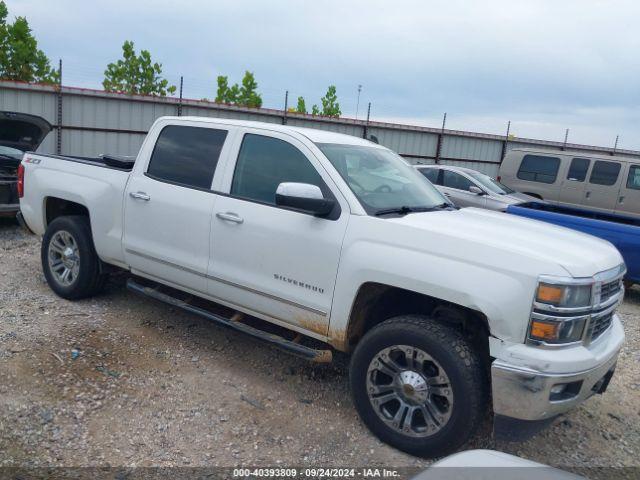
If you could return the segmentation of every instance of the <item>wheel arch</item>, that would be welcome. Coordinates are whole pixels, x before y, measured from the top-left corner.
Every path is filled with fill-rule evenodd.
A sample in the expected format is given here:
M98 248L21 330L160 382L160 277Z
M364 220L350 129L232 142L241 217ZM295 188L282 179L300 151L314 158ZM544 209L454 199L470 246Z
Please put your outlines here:
M351 309L343 342L344 349L348 352L352 351L363 336L372 328L378 324L392 317L410 314L422 314L433 318L442 323L453 325L461 330L474 336L488 353L488 338L490 334L488 319L482 312L457 304L418 292L395 286L374 282L366 282L360 286Z
M88 217L91 224L91 217L88 208L84 205L78 202L54 196L48 196L44 198L44 227L46 228L52 221L61 216L78 215Z

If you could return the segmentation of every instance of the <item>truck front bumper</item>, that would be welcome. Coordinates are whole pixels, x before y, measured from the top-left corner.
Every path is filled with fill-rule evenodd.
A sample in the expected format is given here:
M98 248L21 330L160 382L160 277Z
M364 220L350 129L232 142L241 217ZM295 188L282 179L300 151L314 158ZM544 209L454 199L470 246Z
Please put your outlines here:
M593 395L603 393L606 389L613 375L622 342L613 342L614 350L610 352L594 366L588 369L575 372L561 373L542 372L522 365L514 365L499 359L494 360L491 367L493 407L495 415L494 427L497 438L509 440L522 440L528 438L547 425L557 416L570 410ZM619 321L616 317L614 328L618 329ZM562 356L562 349L555 352Z

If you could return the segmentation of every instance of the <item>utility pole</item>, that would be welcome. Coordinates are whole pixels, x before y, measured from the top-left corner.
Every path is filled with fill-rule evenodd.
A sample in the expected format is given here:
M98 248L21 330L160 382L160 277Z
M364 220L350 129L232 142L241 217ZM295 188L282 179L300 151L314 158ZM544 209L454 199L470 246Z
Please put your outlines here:
M440 160L441 153L444 136L444 134L446 123L447 113L445 112L443 116L443 120L440 134L438 136L437 141L436 152L435 163L438 164Z
M287 123L288 97L289 93L287 89L285 92L284 110L283 113L282 121L282 125L286 125Z
M615 155L616 153L619 139L619 135L616 135L616 137L612 153L612 155Z
M562 150L564 151L566 148L567 143L569 134L569 128L567 128L565 132L564 142L563 143Z
M360 93L361 95L362 85L360 84L358 85L357 94L357 101L355 118L357 121L359 108Z
M507 126L505 138L502 148L502 153L500 163L503 161L508 149L508 145L510 132L511 121L509 119Z
M183 76L181 76L180 79L179 98L178 108L177 115L180 116L182 115L182 111L183 91Z
M59 59L59 75L57 93L57 119L56 154L61 155L62 149L62 84L62 61L63 60Z

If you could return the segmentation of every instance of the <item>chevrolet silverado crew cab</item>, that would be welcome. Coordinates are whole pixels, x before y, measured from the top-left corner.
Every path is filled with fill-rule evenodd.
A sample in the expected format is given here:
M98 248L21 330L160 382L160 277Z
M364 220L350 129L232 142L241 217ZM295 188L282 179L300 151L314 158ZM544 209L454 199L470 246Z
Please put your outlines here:
M439 456L457 449L468 440L493 405L495 431L502 437L518 438L607 388L625 335L615 310L623 296L624 263L618 251L606 241L560 227L487 210L453 208L428 180L389 149L365 140L331 132L244 121L165 116L154 123L135 161L112 157L90 159L26 153L19 169L20 221L42 238L41 262L49 286L61 297L73 300L98 293L109 271L117 268L129 271L129 289L268 341L281 348L318 362L330 362L334 350L350 354L350 382L354 404L365 424L383 441L418 456Z

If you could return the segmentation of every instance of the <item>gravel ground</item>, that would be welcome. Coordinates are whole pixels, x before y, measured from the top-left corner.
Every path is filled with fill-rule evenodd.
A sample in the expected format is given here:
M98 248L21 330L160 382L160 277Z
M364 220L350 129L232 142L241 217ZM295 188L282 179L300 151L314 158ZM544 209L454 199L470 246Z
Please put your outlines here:
M344 360L330 366L314 366L264 344L150 300L135 296L125 290L123 278L111 280L103 296L73 303L58 298L48 289L40 268L38 238L24 234L13 221L0 221L0 466L34 467L51 466L366 466L425 467L431 462L401 453L377 441L360 422L350 401ZM490 421L470 448L492 448L565 469L581 467L640 466L640 289L633 287L620 310L628 338L607 394L593 397L526 444L497 443L489 437Z

